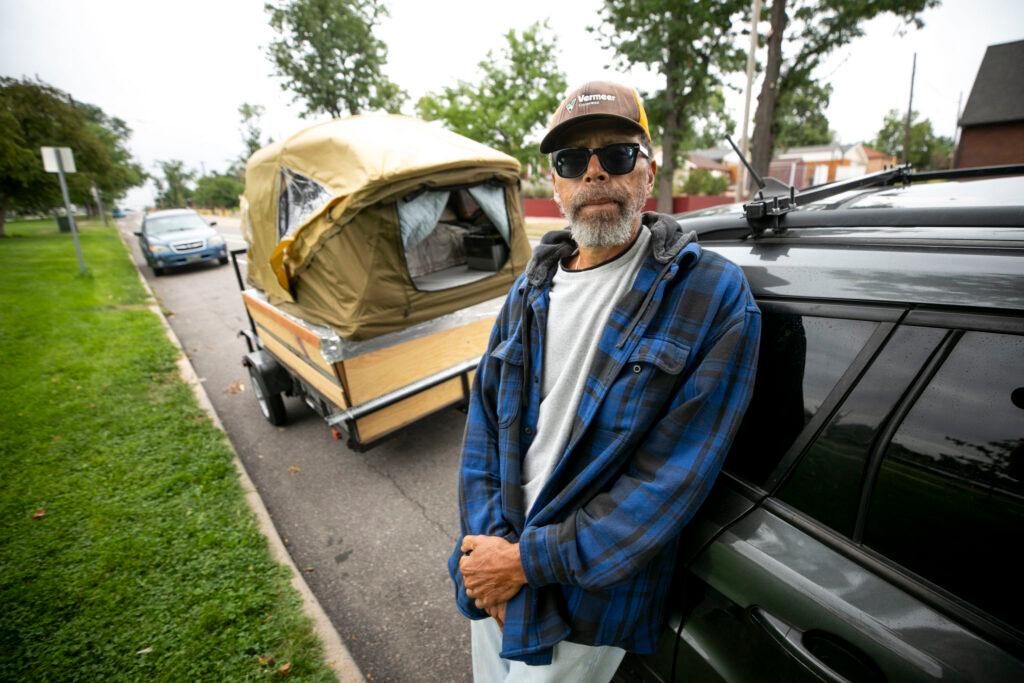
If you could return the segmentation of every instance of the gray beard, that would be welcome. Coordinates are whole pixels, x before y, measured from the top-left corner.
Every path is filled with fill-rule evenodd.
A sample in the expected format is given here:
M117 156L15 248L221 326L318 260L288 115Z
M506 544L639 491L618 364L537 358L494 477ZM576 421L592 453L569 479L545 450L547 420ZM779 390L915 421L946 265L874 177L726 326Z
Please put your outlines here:
M619 246L628 243L632 236L633 226L641 214L647 191L641 186L633 197L625 193L618 196L607 194L599 195L615 202L619 208L615 215L601 214L585 219L579 216L582 205L597 193L579 194L569 207L564 206L558 194L554 192L554 198L564 216L570 221L571 236L578 246L587 248Z

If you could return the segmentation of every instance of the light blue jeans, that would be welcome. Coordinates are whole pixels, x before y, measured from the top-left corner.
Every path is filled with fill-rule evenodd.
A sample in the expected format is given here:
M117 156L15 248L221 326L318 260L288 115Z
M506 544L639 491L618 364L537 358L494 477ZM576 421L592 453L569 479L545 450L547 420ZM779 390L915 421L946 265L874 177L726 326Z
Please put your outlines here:
M563 641L555 646L551 665L529 666L521 662L501 658L502 632L495 619L471 620L471 634L474 683L609 683L625 654L625 650L611 646L589 646Z

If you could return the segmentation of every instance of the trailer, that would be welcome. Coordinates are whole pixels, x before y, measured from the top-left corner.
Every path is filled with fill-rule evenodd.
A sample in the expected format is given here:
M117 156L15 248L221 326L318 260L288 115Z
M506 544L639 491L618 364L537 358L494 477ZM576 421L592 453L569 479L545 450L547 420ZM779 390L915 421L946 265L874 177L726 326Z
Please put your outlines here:
M248 160L241 226L249 247L230 252L250 326L241 332L249 349L243 358L261 413L275 426L288 419L283 396L297 396L325 419L335 437L362 452L414 422L449 407L466 407L474 374L507 291L530 257L519 196L518 162L494 150L429 124L400 116L358 116L320 124L258 151ZM243 253L247 261L244 278L238 259Z

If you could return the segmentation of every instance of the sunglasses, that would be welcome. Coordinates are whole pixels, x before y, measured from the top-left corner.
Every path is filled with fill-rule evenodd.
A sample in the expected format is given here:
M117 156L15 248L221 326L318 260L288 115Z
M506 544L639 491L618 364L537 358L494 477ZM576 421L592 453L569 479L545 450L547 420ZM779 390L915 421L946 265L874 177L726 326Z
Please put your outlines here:
M562 178L577 178L583 175L588 167L591 156L596 155L603 169L611 175L624 175L633 171L638 157L640 153L649 158L648 152L637 143L616 143L598 148L570 148L559 150L553 153L553 163L556 173Z

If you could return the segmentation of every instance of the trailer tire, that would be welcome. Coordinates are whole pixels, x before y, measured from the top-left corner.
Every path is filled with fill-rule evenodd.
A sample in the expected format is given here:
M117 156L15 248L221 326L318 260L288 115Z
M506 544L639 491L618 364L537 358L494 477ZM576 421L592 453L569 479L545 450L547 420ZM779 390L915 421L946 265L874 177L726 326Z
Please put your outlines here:
M248 366L252 387L261 411L266 419L273 425L277 426L284 425L287 420L287 414L281 393L270 392L259 369L253 363Z

